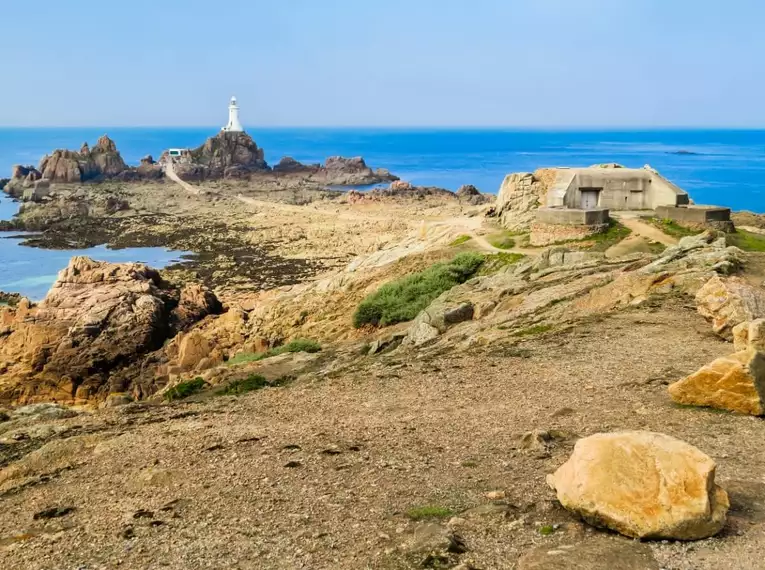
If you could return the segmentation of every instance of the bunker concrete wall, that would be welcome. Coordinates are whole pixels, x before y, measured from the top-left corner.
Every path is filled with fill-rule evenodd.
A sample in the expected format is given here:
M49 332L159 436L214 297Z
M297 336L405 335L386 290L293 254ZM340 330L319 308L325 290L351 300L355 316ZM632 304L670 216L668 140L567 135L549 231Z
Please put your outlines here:
M537 212L536 221L540 223L554 225L585 226L601 225L609 223L609 211L605 209L586 210L570 208L540 208Z
M661 205L675 205L688 203L688 198L685 192L650 169L581 169L572 171L573 177L567 189L562 205L571 208L581 208L582 189L600 189L597 207L613 210L630 210L653 209ZM547 205L560 205L559 203L551 204Z
M714 207L710 208L706 207L682 207L660 206L656 208L656 217L677 221L683 223L703 224L714 221L729 221L731 212L729 208L724 208Z

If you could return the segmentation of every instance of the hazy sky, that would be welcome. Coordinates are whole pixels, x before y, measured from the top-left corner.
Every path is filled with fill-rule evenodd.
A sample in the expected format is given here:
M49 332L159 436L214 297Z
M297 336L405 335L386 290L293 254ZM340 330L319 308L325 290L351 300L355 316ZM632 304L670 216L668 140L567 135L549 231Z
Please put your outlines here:
M765 126L765 2L758 0L229 0L0 0L0 71L0 126L224 125L229 96L238 95L244 125L525 126Z

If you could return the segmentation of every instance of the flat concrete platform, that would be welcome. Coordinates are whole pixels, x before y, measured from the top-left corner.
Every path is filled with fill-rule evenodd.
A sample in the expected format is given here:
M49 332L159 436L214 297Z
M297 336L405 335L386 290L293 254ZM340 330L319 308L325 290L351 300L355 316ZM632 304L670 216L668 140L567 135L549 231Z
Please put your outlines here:
M585 226L592 226L608 224L610 218L608 209L603 208L585 209L580 209L560 207L544 207L537 210L536 217L536 221L540 223L554 225Z

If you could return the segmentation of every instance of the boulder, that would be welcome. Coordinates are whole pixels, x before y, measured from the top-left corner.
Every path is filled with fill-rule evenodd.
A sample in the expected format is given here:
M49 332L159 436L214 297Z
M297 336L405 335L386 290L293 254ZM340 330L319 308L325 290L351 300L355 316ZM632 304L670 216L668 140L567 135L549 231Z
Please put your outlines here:
M740 352L748 349L752 349L760 351L765 351L765 319L754 319L756 320L741 323L733 328L734 346L736 352Z
M389 189L394 192L406 192L414 190L414 186L409 182L401 180L392 182L389 186Z
M178 365L185 370L192 370L204 359L208 357L211 351L211 347L204 335L197 331L191 331L180 340L179 350Z
M407 333L404 343L410 345L419 346L434 339L445 332L452 326L459 323L472 320L475 312L474 305L470 302L465 302L454 304L436 300L417 316Z
M163 281L156 270L139 263L114 264L95 261L85 257L74 257L60 274L45 299L36 307L23 300L14 308L0 310L0 325L5 333L0 338L0 364L6 363L5 373L0 380L0 399L18 402L101 400L111 392L124 392L137 377L131 376L127 386L110 386L121 369L134 365L140 369L141 357L164 346L165 341L211 312L218 311L221 305L210 292L198 286L191 286L182 291Z
M751 285L741 278L737 277L722 277L716 274L696 293L696 301L699 313L712 322L713 331L724 338L733 339L733 329L739 324L760 318L765 317L765 292L762 288Z
M760 416L765 414L765 353L752 349L747 349L727 357L719 358L686 378L671 385L668 389L673 400L681 404L703 406Z
M209 315L215 315L219 314L223 311L223 307L213 292L200 284L196 283L189 283L181 291L177 307L172 310L170 324L175 333L184 330Z
M552 475L548 475L548 484L554 489L561 504L595 526L608 528L633 538L694 540L713 536L724 527L729 506L728 494L714 482L716 465L713 460L691 445L663 434L639 431L595 435L578 441L570 459Z

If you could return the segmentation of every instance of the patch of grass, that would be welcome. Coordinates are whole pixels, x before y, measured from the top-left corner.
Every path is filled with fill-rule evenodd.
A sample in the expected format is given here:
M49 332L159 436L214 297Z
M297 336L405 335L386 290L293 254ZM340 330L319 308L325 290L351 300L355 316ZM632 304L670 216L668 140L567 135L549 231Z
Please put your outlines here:
M620 242L632 233L630 229L623 225L612 220L609 224L609 228L604 232L585 238L588 241L593 241L594 245L590 247L590 251L600 252L604 252L612 246Z
M448 263L437 263L422 271L385 284L360 303L353 317L353 325L357 328L367 325L383 326L412 320L436 298L444 292L459 284L463 283L476 274L484 262L484 256L476 253L468 252L458 255Z
M514 253L496 253L496 254L485 255L485 260L477 274L480 276L490 275L499 271L505 267L517 263L526 257L522 254Z
M548 324L538 324L520 330L514 333L513 336L520 337L540 335L551 330L552 330L553 326Z
M539 528L539 533L543 536L548 536L553 534L556 530L555 526L551 525L545 525Z
M183 399L200 392L204 390L207 384L200 376L195 379L179 383L168 390L164 395L165 400L170 401L174 401Z
M424 505L426 506L415 507L408 509L405 514L409 518L414 521L418 521L428 519L443 519L451 517L455 514L453 510L447 507L435 505Z
M696 229L684 226L671 219L664 219L653 217L644 218L644 219L668 235L676 238L680 238L700 234L704 230L696 228Z
M467 235L460 235L454 240L450 243L450 247L456 247L465 243L471 240L472 238L471 236Z
M665 251L667 246L659 242L649 241L648 246L650 253L655 254L659 254Z
M513 234L510 232L497 232L499 233L492 234L487 237L487 241L493 246L500 249L511 249L515 247L516 243L515 239L513 239Z
M761 235L743 230L736 230L734 233L726 235L726 241L728 245L737 247L745 251L754 252L761 252L765 251L765 235Z
M241 353L230 359L227 364L234 366L251 362L256 362L268 358L286 353L295 353L300 352L315 353L321 351L321 345L315 341L307 339L296 339L286 344L273 348L263 353Z

